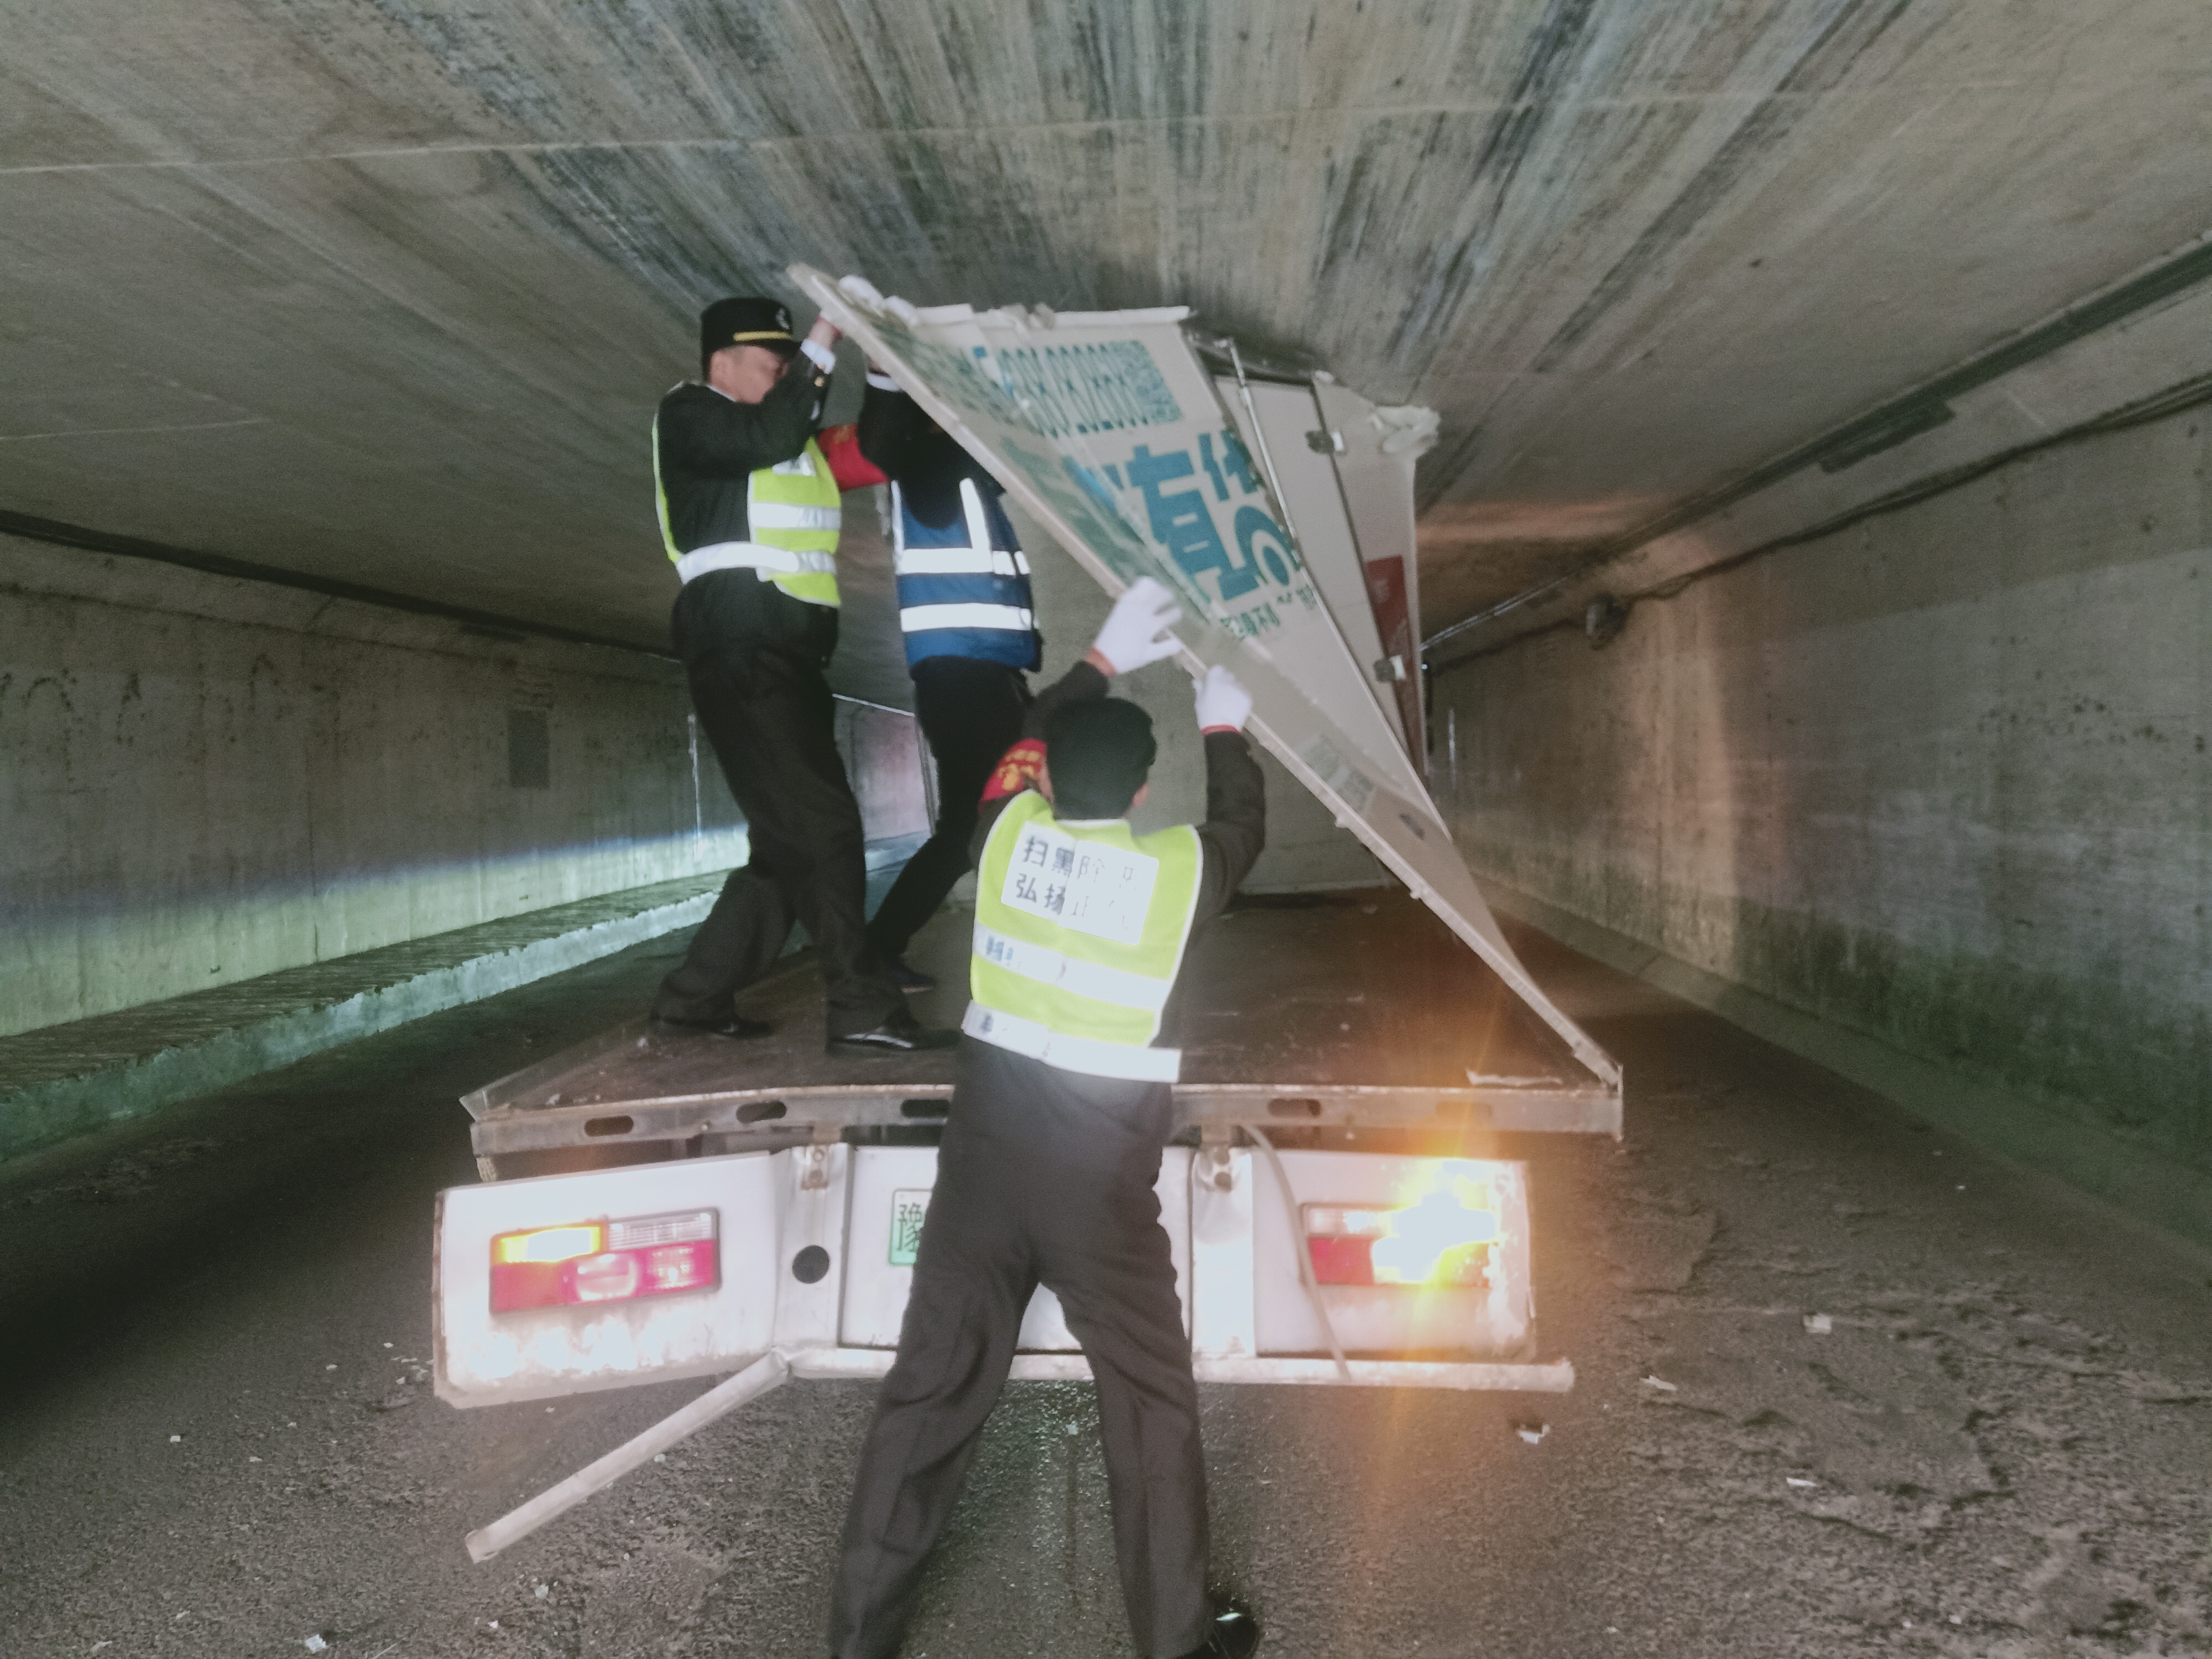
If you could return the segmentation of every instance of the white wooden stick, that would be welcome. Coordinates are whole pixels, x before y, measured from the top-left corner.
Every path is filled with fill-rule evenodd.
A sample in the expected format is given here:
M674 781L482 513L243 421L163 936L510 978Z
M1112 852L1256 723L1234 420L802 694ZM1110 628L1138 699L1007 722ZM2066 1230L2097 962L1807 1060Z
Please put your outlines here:
M468 1533L465 1542L471 1559L480 1564L717 1418L783 1384L792 1373L782 1352L771 1349L766 1355L623 1445L483 1528Z

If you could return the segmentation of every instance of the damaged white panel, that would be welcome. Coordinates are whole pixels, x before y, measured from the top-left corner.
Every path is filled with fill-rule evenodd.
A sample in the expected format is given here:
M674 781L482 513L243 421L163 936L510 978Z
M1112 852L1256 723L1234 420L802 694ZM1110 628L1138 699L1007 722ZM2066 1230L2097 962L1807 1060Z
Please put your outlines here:
M1355 660L1370 667L1365 689L1419 775L1419 745L1405 724L1395 693L1397 672L1391 667L1370 597L1364 565L1337 474L1332 437L1311 386L1216 377L1215 390L1250 448L1257 448L1243 401L1249 395L1279 482L1299 553Z
M1332 438L1334 465L1365 570L1370 602L1385 653L1403 665L1395 690L1402 722L1412 733L1425 732L1425 685L1421 673L1421 628L1413 487L1415 462L1435 442L1439 420L1434 411L1419 407L1378 407L1339 384L1316 380L1314 393ZM1425 777L1424 745L1417 741L1412 750Z
M876 302L863 283L848 291L811 267L792 266L791 277L948 431L1113 594L1147 574L1178 592L1186 611L1179 661L1194 675L1215 662L1231 665L1254 696L1253 734L1501 976L1609 1088L1619 1089L1619 1068L1536 985L1506 942L1368 684L1373 665L1357 662L1282 527L1282 514L1182 331L1182 308L1086 314L952 307L924 311Z

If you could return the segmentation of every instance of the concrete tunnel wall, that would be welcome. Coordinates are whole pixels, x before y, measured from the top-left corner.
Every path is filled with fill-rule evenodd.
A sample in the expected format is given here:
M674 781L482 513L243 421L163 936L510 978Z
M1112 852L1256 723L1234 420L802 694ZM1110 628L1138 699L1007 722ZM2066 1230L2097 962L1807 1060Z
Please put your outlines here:
M20 831L0 847L0 1037L616 891L726 868L745 856L743 824L703 739L696 747L681 669L672 662L611 648L494 636L458 623L142 560L100 556L0 536L0 811ZM1258 889L1353 884L1381 879L1379 866L1270 758L1270 847L1250 884ZM840 737L872 840L914 834L928 820L908 717L841 702ZM1154 713L1163 751L1144 827L1204 817L1203 757L1194 738L1187 678L1170 665L1126 679L1116 688ZM1048 636L1042 686L1086 650L1109 603L1094 582L1032 525L1040 620ZM853 574L881 602L851 607L848 626L896 629L881 572ZM856 560L882 561L870 530L873 502L848 499ZM897 653L896 636L840 647L856 659Z
M457 624L283 587L0 538L0 814L15 830L0 844L0 1036L7 1036L633 887L726 869L746 856L742 823L705 742L694 748L688 695L678 665L641 653L537 639L494 638ZM841 727L872 836L909 835L926 823L908 717L841 702Z
M2138 1153L2212 1172L2212 422L2202 409L2022 459L1947 494L1711 574L1669 598L1637 603L1621 636L1600 649L1566 628L1528 636L1436 676L1436 788L1476 873L1731 982L2127 1142ZM2023 1121L1997 1133L2019 1151L2038 1133Z
M696 787L683 678L675 665L617 650L471 635L459 625L263 584L0 538L0 789L14 833L0 848L0 1036L31 1030L611 891L726 866L744 858L744 830L704 746Z

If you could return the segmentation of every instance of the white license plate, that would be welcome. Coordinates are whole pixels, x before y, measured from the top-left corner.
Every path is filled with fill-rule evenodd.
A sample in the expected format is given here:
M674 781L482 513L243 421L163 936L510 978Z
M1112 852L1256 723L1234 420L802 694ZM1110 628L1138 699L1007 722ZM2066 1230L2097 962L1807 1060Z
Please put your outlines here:
M930 1196L930 1189L896 1189L892 1194L892 1209L890 1232L889 1262L893 1267L912 1267L915 1264L924 1218Z

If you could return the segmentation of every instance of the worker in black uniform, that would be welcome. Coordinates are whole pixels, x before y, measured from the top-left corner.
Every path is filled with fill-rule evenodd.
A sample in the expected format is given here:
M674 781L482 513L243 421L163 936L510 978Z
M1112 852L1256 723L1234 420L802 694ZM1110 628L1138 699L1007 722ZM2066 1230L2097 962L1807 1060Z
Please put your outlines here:
M841 495L815 438L834 361L835 327L818 319L804 343L793 337L787 307L768 298L726 298L702 314L702 382L680 384L661 400L652 434L659 513L665 550L682 580L672 627L698 716L748 826L750 863L732 872L679 966L665 978L652 1009L657 1020L736 1036L763 1035L769 1027L736 1015L732 998L777 960L795 921L803 923L822 963L829 1050L854 1055L950 1047L957 1034L921 1028L865 939L865 839L858 806L834 742L834 703L823 672L837 639L839 595L835 572Z
M1149 718L1133 704L1107 696L1108 679L1175 649L1158 635L1180 615L1164 588L1146 578L1121 596L1091 654L1036 700L1024 739L994 776L978 835L978 893L969 1012L896 1360L882 1387L848 1514L832 1604L830 1640L834 1659L888 1659L897 1651L928 1554L951 1514L977 1437L1008 1373L1024 1311L1040 1282L1054 1291L1095 1376L1120 1574L1134 1637L1150 1659L1245 1659L1260 1638L1251 1618L1208 1605L1206 1497L1196 1395L1170 1249L1155 1193L1181 1055L1157 1041L1174 1024L1174 981L1192 930L1220 911L1263 847L1263 779L1241 731L1251 699L1224 668L1212 669L1197 697L1208 771L1208 822L1138 836L1126 816L1142 799L1155 749Z
M970 866L969 846L981 793L997 760L1019 738L1031 699L1025 672L1041 665L1042 642L1036 628L1028 562L1000 500L1003 491L988 472L890 379L871 365L857 434L860 451L889 480L892 500L894 567L904 646L920 726L937 764L939 809L932 836L903 867L869 925L869 943L905 990L928 990L935 980L903 960L909 941Z

